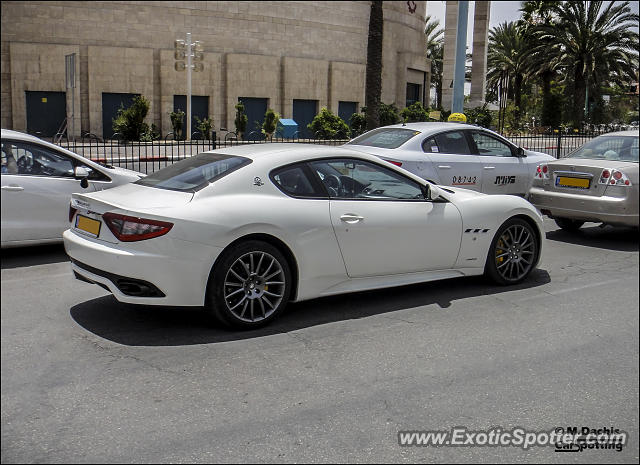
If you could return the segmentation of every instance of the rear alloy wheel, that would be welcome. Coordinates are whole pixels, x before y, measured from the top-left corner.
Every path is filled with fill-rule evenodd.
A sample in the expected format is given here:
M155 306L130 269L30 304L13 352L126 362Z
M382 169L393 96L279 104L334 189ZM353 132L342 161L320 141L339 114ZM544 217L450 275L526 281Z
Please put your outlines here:
M562 229L566 231L574 232L578 230L585 222L584 221L574 220L566 218L559 218L555 217L554 220L558 226Z
M536 231L527 221L517 218L512 218L502 225L495 236L492 242L485 267L485 274L495 282L502 285L516 284L522 282L534 268L538 259L538 239Z
M210 294L209 305L215 317L222 323L228 326L248 329L263 326L275 318L285 307L289 298L291 285L291 274L288 263L284 256L276 247L262 241L248 241L225 252L216 266L209 284Z

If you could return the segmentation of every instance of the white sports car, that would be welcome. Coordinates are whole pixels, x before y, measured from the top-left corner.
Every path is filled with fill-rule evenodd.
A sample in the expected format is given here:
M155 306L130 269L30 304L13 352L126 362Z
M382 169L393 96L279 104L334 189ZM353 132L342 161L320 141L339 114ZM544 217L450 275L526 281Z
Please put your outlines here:
M61 242L63 231L68 228L67 212L71 194L75 192L94 192L140 179L144 174L129 170L102 165L87 159L70 151L30 135L15 131L2 129L1 136L2 155L1 190L1 248Z
M423 178L441 185L462 187L489 194L513 194L523 196L527 194L531 186L538 164L556 160L550 155L521 148L494 132L484 128L467 124L422 122L392 125L369 131L347 143L344 147L376 155Z
M70 210L71 228L64 232L64 242L76 278L101 285L122 302L154 305L205 306L223 323L238 327L256 327L274 319L289 301L299 301L328 295L485 273L499 284L521 283L535 267L542 251L542 218L531 204L517 196L488 196L463 189L441 188L373 156L342 148L289 143L239 146L203 153L156 172L131 184L97 193L73 195Z

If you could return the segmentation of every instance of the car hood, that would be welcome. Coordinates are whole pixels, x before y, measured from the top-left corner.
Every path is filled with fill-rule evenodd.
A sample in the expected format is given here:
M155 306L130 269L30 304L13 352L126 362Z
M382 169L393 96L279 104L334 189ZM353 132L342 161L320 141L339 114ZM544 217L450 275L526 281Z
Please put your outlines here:
M525 149L525 152L527 156L527 158L529 158L536 161L552 161L557 159L553 156L549 154Z
M468 189L458 187L442 186L438 185L439 188L445 192L445 195L451 195L453 199L460 200L465 200L479 197L488 195L486 194Z
M120 176L130 178L135 181L136 180L146 176L146 174L132 170L127 169L119 167L113 167L108 169L107 167L106 172Z

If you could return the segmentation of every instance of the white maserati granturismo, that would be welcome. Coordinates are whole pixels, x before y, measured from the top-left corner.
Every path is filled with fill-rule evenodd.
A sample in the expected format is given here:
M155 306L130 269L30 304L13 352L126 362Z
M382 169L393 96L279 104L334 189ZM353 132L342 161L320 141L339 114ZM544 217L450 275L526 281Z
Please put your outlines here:
M101 285L120 301L146 305L205 306L221 323L245 329L263 325L277 317L289 301L299 301L329 295L465 276L485 274L499 284L515 284L524 280L538 264L543 240L541 216L532 205L520 197L504 195L490 196L459 188L442 188L374 156L338 147L286 143L237 146L199 154L154 173L134 183L97 193L73 194L70 208L71 227L63 233L64 243L77 279Z

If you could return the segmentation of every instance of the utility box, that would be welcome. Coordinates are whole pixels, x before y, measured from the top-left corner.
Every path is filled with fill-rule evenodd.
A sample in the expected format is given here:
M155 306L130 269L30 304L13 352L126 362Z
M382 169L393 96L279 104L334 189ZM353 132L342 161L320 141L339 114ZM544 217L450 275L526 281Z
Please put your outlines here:
M276 133L276 137L284 138L288 139L293 138L297 138L298 136L297 131L298 133L298 124L292 119L280 119L277 128Z

